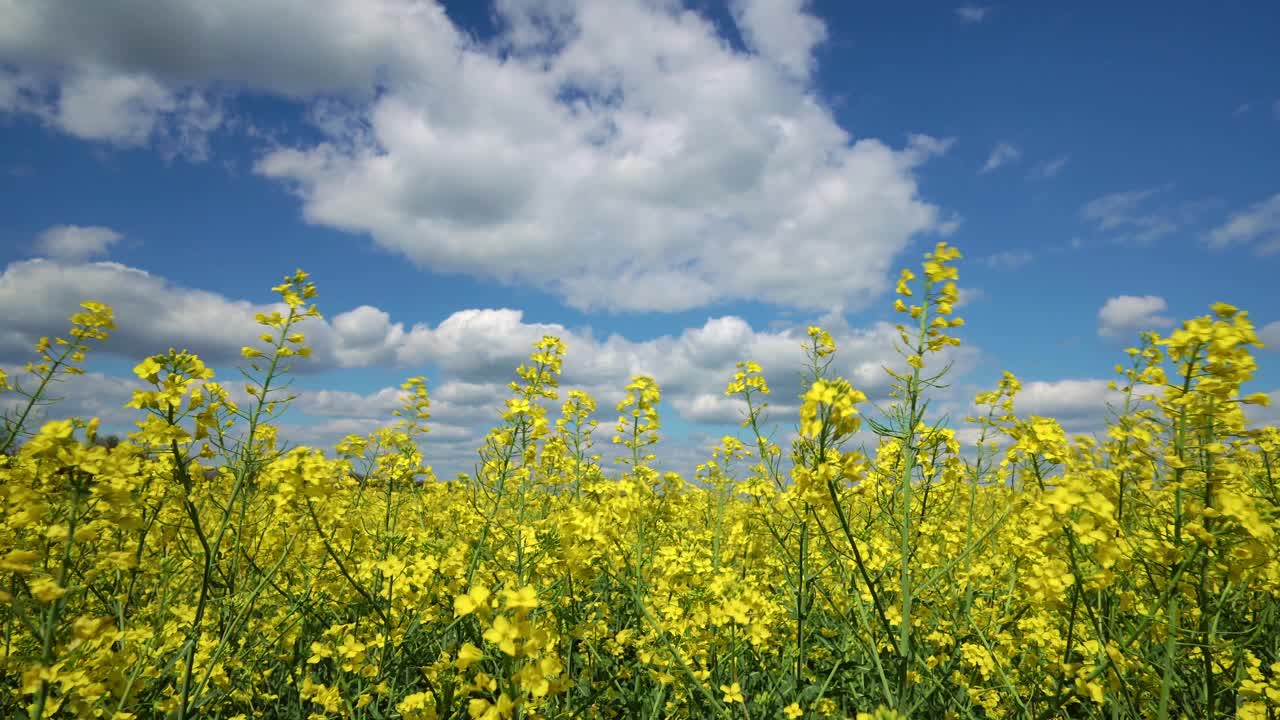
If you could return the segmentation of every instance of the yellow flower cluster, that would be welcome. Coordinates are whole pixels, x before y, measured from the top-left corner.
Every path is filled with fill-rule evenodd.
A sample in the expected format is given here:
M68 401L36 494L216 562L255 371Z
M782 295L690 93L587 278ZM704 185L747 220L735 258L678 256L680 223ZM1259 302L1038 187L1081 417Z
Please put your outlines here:
M659 438L660 423L657 407L661 397L660 389L654 379L648 376L635 376L626 388L626 394L616 408L620 414L613 440L613 444L620 444L632 451L632 458L620 457L619 462L630 465L638 471L645 467L644 463L654 460L656 456L651 453L641 454L642 449L657 443Z
M47 385L80 368L90 344L113 328L110 307L86 302L66 340L41 340L23 378L0 377L0 392L21 392L4 417L0 469L0 717L471 720L558 718L951 718L1280 717L1280 428L1251 426L1243 406L1268 402L1242 389L1256 371L1257 336L1245 312L1221 303L1163 337L1147 333L1118 368L1117 403L1104 437L1070 436L1056 419L1016 412L1021 383L1011 372L974 400L975 443L925 410L945 371L926 376L925 360L955 344L958 251L941 242L926 256L921 276L904 270L897 285L902 362L882 413L871 417L867 395L834 372L838 350L830 332L811 327L790 467L765 427L769 386L758 363L739 362L724 394L742 410L749 437L724 436L688 481L658 460L661 391L652 377L636 376L626 388L613 441L630 452L620 473L607 473L594 450L596 399L570 389L551 423L566 346L554 336L539 340L478 455L475 474L438 481L419 443L429 428L430 398L425 377L405 381L396 423L367 435L348 435L332 450L278 447L274 421L289 403L288 368L311 353L299 325L317 316L314 286L302 271L284 278L277 311L260 314L260 344L244 348L248 400L238 405L197 356L173 349L136 365L138 430L118 444L99 438L97 419L63 418L30 427Z
M925 275L923 303L907 306L900 297L894 301L894 309L918 321L918 338L913 343L904 324L896 326L902 342L910 351L906 358L908 363L916 372L924 368L924 354L938 352L948 345L960 345L959 339L945 334L946 329L964 326L964 319L952 316L954 304L958 302L957 269L949 263L961 258L960 251L940 241L933 251L926 254L923 268ZM909 284L917 277L909 270L903 268L895 291L903 297L913 297L914 293Z

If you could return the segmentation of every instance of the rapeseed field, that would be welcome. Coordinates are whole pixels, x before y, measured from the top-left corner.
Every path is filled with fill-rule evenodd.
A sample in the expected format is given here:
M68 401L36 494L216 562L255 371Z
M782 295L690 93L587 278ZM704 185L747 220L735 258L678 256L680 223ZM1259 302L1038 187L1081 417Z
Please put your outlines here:
M535 344L479 454L475 475L437 479L417 443L431 429L427 380L408 379L397 425L367 437L350 436L331 450L281 447L273 424L288 405L290 368L306 361L316 288L301 270L275 288L289 312L258 315L266 350L243 351L250 401L237 403L197 356L175 350L139 362L138 430L116 446L101 442L96 418L31 422L53 382L77 372L114 326L111 307L86 301L66 337L40 341L23 385L0 374L0 387L19 400L0 438L0 718L362 718L503 720L507 718L1131 718L1280 717L1280 429L1249 427L1241 405L1266 402L1266 395L1241 396L1260 344L1246 312L1222 303L1164 336L1144 333L1116 372L1123 399L1102 438L1068 437L1056 419L1015 413L1020 383L1011 373L977 398L978 416L937 420L928 403L947 375L940 353L958 340L956 249L942 242L896 284L902 364L892 369L892 403L882 409L830 368L838 350L827 331L810 327L798 439L787 449L769 439L770 392L760 366L744 358L724 392L745 401L744 438L727 437L692 478L658 470L661 389L650 377L633 378L611 433L599 432L596 400L558 385L565 344L551 336ZM610 440L624 449L621 467L605 467L596 448ZM958 426L979 431L976 446L961 446Z

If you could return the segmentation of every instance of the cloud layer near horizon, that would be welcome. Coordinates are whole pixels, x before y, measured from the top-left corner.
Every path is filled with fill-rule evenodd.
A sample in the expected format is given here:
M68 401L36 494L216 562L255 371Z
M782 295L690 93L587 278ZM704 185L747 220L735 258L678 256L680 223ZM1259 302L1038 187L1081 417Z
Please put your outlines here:
M521 311L507 308L475 308L456 311L438 322L406 325L379 308L366 305L300 324L316 354L296 366L298 372L326 379L331 371L374 367L415 376L429 370L434 430L428 442L441 468L466 468L488 427L497 421L516 366L527 362L533 343L545 335L559 336L568 347L560 386L588 390L598 401L602 444L607 445L616 405L631 377L650 374L662 386L664 413L694 428L688 435L668 442L676 463L704 457L706 443L716 441L704 429L738 423L746 406L722 393L739 360L754 360L763 366L772 386L771 415L784 429L794 423L807 335L803 325L759 330L738 316L711 317L701 326L644 341L613 334L600 338L591 329L525 321ZM139 415L122 407L139 384L136 378L96 372L103 353L132 362L173 347L190 349L220 370L217 378L245 400L232 366L240 364L239 350L260 332L253 315L283 308L277 304L261 304L174 284L155 274L113 262L71 262L38 259L11 263L0 275L0 303L12 311L0 325L0 362L9 363L14 378L21 378L20 363L32 358L31 346L42 336L65 335L66 317L88 298L113 306L117 326L104 346L91 352L87 375L59 386L56 394L64 399L53 415L97 415L112 432L126 432ZM390 386L366 393L316 387L312 379L292 407L307 420L285 421L281 435L292 442L328 446L347 433L365 433L394 421L390 413L401 404L400 389ZM876 399L884 400L889 380L882 368L903 363L892 348L897 333L887 322L851 328L840 315L828 315L818 321L831 331L841 349L833 369ZM973 367L981 353L974 347L947 350L940 362L954 360L959 374Z

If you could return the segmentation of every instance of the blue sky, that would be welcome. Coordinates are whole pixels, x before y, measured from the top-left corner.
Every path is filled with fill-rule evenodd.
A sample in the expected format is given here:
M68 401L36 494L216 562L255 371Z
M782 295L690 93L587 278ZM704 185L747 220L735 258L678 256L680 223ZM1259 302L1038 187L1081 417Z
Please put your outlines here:
M91 375L66 388L62 412L97 414L124 431L132 363L172 344L198 350L228 379L239 347L253 338L252 312L274 301L268 289L297 266L313 273L326 323L315 331L320 357L297 378L303 394L283 433L292 442L321 444L386 423L404 377L427 374L440 430L427 446L442 473L464 469L532 341L549 332L569 342L565 387L585 387L599 398L602 450L628 377L652 373L664 387L667 468L689 473L712 439L735 430L736 407L719 395L737 359L760 360L774 384L782 439L793 423L803 328L823 323L844 349L839 369L875 398L886 390L879 364L892 361L892 277L941 238L961 247L966 321L954 384L939 406L962 415L974 394L1010 369L1028 385L1023 412L1060 416L1071 432L1099 430L1111 367L1142 329L1164 330L1222 300L1249 309L1264 341L1280 347L1274 278L1280 259L1280 110L1280 7L1268 3L1050 4L853 3L752 0L673 2L510 0L496 3L381 0L171 2L158 9L132 0L85 5L55 0L0 6L0 302L0 364L21 364L39 335L59 333L81 299L113 303L122 329L90 363ZM1276 393L1280 376L1270 347L1251 390Z

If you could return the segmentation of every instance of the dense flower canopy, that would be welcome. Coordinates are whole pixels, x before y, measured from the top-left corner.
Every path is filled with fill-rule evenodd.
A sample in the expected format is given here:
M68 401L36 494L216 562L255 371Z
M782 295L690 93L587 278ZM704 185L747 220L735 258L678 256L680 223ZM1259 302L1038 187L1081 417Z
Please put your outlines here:
M0 390L21 398L0 429L0 627L0 714L6 717L432 718L685 717L1274 717L1280 709L1280 502L1275 475L1280 429L1249 427L1240 406L1268 399L1239 393L1256 368L1249 349L1260 346L1247 313L1222 303L1165 336L1145 334L1115 381L1124 398L1104 438L1068 437L1055 419L1015 413L1020 383L1011 373L977 399L977 447L962 447L955 430L927 413L929 393L946 377L937 355L958 340L956 249L940 242L917 274L904 269L897 286L902 365L892 369L893 404L874 415L863 392L829 371L836 344L822 328L809 329L807 373L790 473L781 471L783 450L764 433L770 389L758 363L740 362L724 393L745 401L748 440L728 436L690 480L654 469L660 429L658 384L641 375L627 386L612 441L630 450L620 472L607 471L593 452L596 400L570 389L553 421L565 344L550 335L538 342L478 455L475 474L439 481L416 443L429 430L430 400L425 377L405 381L397 425L323 450L279 445L272 424L289 401L288 369L309 356L305 331L317 290L301 270L276 288L289 312L260 316L262 346L243 350L250 402L238 404L197 356L178 349L141 360L134 372L145 385L129 404L143 415L126 443L101 443L95 419L72 418L25 426L47 387L65 373L78 373L88 351L114 327L111 308L87 301L66 339L42 340L23 380L0 375ZM878 437L874 447L852 447L864 425Z

